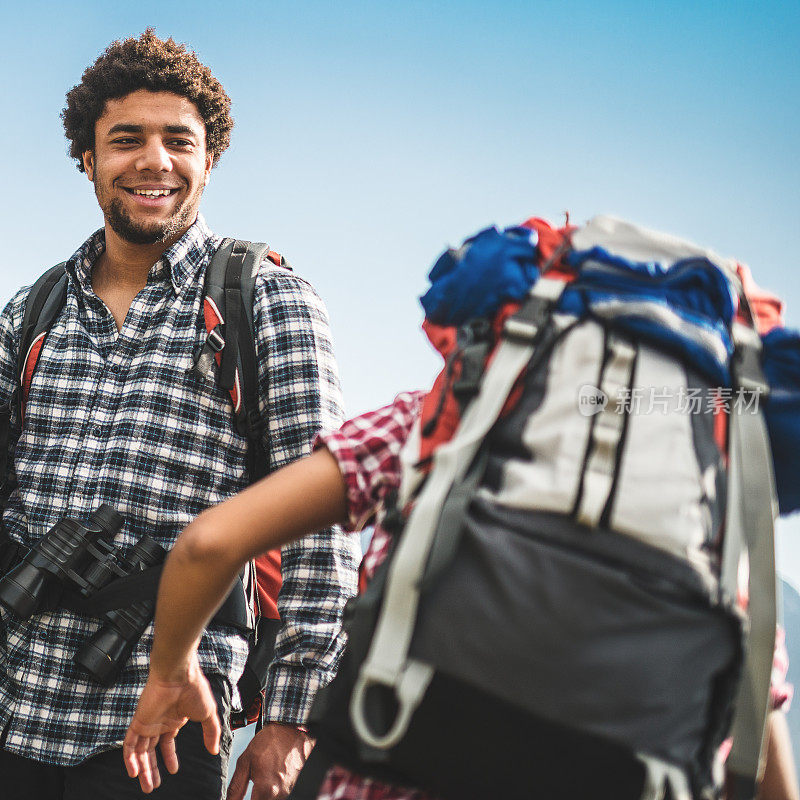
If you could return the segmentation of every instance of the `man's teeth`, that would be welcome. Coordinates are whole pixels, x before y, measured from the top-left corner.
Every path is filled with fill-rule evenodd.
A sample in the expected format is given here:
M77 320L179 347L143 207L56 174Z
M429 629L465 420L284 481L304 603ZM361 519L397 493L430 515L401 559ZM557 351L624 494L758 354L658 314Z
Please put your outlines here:
M173 191L170 189L161 189L157 190L145 189L133 189L132 192L137 195L140 195L148 197L157 197L169 195Z

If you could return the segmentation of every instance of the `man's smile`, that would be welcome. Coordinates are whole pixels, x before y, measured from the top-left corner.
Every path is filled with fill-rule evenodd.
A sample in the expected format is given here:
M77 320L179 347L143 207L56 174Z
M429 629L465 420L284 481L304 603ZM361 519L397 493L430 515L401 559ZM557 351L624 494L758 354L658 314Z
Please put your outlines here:
M140 196L151 197L156 197L167 196L178 191L178 188L166 188L158 189L121 187L128 193Z
M152 183L139 186L127 186L118 184L118 188L123 190L126 195L130 197L134 208L138 208L144 211L148 209L154 210L166 210L174 205L172 197L181 191L182 187L165 186Z

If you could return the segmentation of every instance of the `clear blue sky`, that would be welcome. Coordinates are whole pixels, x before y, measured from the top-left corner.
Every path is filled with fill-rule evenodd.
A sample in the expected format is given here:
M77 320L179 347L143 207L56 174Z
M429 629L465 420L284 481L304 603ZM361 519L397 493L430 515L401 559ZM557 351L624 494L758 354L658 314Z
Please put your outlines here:
M599 212L615 213L698 241L749 263L760 282L786 298L788 323L800 326L800 285L796 265L800 244L800 160L797 149L800 112L800 3L760 2L404 2L236 2L40 3L6 3L0 35L0 62L4 76L2 232L5 245L0 300L75 249L101 221L88 181L68 161L58 115L66 92L110 40L154 26L159 33L190 43L214 70L233 99L236 122L232 146L215 171L203 204L207 219L218 233L268 241L319 288L331 315L349 413L388 402L397 390L428 385L438 365L418 330L421 315L416 300L432 260L444 246L491 222L512 223L533 213L558 219L565 208L579 221ZM782 525L782 568L800 584L800 521Z

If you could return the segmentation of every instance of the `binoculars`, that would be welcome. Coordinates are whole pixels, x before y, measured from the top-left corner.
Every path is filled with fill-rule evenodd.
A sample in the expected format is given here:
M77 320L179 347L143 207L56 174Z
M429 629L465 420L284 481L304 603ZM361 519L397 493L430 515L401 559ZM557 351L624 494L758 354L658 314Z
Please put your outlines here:
M62 604L60 599L70 591L83 600L89 600L99 591L116 579L132 575L162 561L167 552L149 536L143 536L125 557L112 542L124 523L122 515L105 503L90 515L85 523L69 518L62 519L31 549L19 564L0 580L0 603L20 619L27 620L36 612L55 608ZM108 686L116 677L152 618L155 599L140 599L124 607L104 612L100 615L104 624L76 653L75 660L99 682Z

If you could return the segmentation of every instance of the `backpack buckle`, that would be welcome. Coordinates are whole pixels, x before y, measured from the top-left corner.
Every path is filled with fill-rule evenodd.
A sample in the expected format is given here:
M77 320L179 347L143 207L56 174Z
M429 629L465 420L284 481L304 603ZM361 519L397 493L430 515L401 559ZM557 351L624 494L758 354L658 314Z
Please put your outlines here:
M225 340L220 331L220 326L217 325L207 333L206 341L196 350L192 371L204 379L212 379L214 371L214 363L216 355L220 353L225 347Z
M220 331L220 326L218 325L211 329L208 333L206 341L206 345L215 353L221 352L225 346L225 340Z
M519 310L505 321L502 334L510 341L535 342L549 320L550 315L555 308L566 286L563 280L549 278L542 276L534 283L526 300Z

